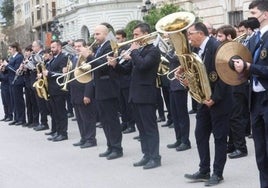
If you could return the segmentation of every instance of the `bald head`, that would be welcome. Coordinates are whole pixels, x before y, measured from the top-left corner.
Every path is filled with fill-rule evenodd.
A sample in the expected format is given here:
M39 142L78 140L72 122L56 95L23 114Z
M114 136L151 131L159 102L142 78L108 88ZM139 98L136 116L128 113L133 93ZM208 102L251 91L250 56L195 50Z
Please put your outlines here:
M105 42L107 36L109 32L109 30L106 26L102 25L99 25L95 27L94 34L94 38L99 45Z

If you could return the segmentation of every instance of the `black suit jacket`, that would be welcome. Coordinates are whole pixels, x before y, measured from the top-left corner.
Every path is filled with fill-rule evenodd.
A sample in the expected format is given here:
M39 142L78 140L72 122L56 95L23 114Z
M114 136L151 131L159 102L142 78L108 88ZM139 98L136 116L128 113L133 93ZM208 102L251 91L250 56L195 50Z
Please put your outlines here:
M48 80L48 91L50 95L64 95L68 92L61 90L61 86L59 86L56 82L56 76L53 76L54 73L62 73L63 66L64 67L66 67L68 59L63 53L60 53L56 58L49 62L47 66L48 74L47 78ZM62 83L62 80L61 81Z
M133 50L130 55L132 59L129 63L124 66L117 64L115 68L121 72L132 70L130 86L129 97L129 102L144 104L157 104L157 92L156 83L158 67L160 62L160 51L154 46L151 44L146 46L141 50Z
M17 70L20 66L23 61L24 57L23 56L21 53L17 53L15 57L12 57L9 61L8 66L7 64L7 69L9 69L9 83L12 84L16 73L15 74L14 70ZM14 81L14 85L22 85L24 84L24 80L22 76L18 76L15 82Z
M106 65L94 71L93 76L94 74L95 94L95 98L98 100L102 100L114 98L118 98L119 96L120 86L118 78L118 74L115 71L111 66ZM107 40L101 47L98 51L98 53L96 57L97 58L112 51L109 40L108 42ZM107 62L106 56L104 57L91 63L92 67L93 68L103 64Z
M215 39L216 38L210 37L208 41L204 50L203 59L209 79L212 92L211 99L216 103L212 106L211 110L215 111L216 115L217 114L227 113L230 108L231 95L231 86L230 86L226 84L221 80L217 74L215 66L215 59L216 51L220 44L220 42Z

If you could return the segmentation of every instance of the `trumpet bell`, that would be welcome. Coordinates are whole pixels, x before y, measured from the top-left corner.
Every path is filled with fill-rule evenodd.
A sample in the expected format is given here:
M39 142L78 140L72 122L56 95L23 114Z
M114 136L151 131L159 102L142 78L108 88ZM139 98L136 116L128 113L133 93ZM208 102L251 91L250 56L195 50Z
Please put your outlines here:
M184 30L191 26L194 23L195 19L195 15L189 12L176 12L174 13L170 14L162 18L156 23L155 27L158 32L161 33L171 34L179 32Z
M87 83L91 81L92 79L92 75L91 73L85 74L83 73L85 73L85 71L81 69L77 68L74 72L74 76L78 82L83 83ZM83 74L85 75L81 76Z

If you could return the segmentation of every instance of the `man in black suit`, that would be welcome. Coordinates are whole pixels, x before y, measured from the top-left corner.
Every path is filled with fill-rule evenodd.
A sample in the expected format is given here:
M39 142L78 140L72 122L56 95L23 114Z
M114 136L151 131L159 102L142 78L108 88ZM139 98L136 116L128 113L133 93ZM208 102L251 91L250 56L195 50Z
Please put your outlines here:
M14 115L14 121L8 124L11 125L22 125L27 122L26 121L25 110L25 103L23 94L24 82L23 78L21 75L17 75L17 71L22 63L24 58L22 54L21 49L18 43L16 42L15 42L9 45L9 52L11 55L11 57L8 63L4 60L4 64L9 71L8 77L9 79L10 90L11 100L11 105L13 105Z
M211 186L220 183L223 179L223 172L226 161L227 137L229 130L228 126L229 122L230 110L229 105L231 102L231 88L223 82L217 75L215 67L215 56L217 48L220 43L214 38L209 36L208 30L204 24L200 22L198 22L189 27L187 33L192 46L199 49L198 54L202 59L204 63L212 92L210 99L204 100L202 104L198 104L198 109L196 117L196 125L195 134L199 156L200 158L199 171L193 174L185 174L185 178L195 181L206 181L204 186ZM215 149L215 156L213 166L213 172L211 177L210 175L210 157L209 142L211 133L214 137Z
M144 154L143 158L138 162L133 164L136 166L143 166L143 169L149 169L157 167L161 165L161 157L159 154L159 133L157 124L156 119L156 111L157 95L156 80L158 68L160 61L160 51L152 44L143 44L144 46L137 41L137 42L132 43L130 48L131 52L130 54L131 60L127 65L123 66L117 63L114 58L109 58L109 64L111 65L120 72L132 70L130 86L129 100L133 105L135 121L136 122L140 137L142 153ZM142 23L134 27L133 34L134 38L142 37L150 33L150 28L148 24Z
M57 84L56 79L58 77L52 76L56 73L62 73L63 68L66 67L67 63L67 56L65 56L62 52L62 46L60 41L59 40L55 40L51 42L51 51L53 54L53 58L49 63L47 66L47 70L42 71L43 75L43 76L47 77L48 83L48 91L50 98L49 97L49 102L51 107L51 111L52 129L53 131L53 126L56 132L49 137L48 140L51 140L55 142L60 141L67 140L68 138L67 132L68 124L67 111L65 107L66 101L65 102L67 92L62 90L60 86Z
M252 131L254 142L257 165L259 170L260 182L260 188L268 188L268 130L268 104L268 73L267 64L268 58L267 54L268 44L268 1L256 1L251 2L249 6L249 11L251 15L257 18L260 23L260 31L255 34L255 36L250 39L248 44L251 52L252 52L253 62L245 62L241 59L237 59L233 60L234 62L235 70L240 73L248 69L250 76L250 97L249 97L252 127Z
M191 148L191 144L189 139L190 127L190 120L188 112L188 92L182 84L176 79L170 81L170 108L171 114L173 121L176 139L175 143L171 144L168 144L167 147L171 149L176 147L176 151L183 151L187 150ZM170 70L171 71L178 67L180 63L177 57L174 53L175 52L171 52L165 57L169 60L170 64L169 68Z
M120 107L122 131L123 134L127 134L130 133L135 132L135 122L134 120L132 107L130 103L128 101L129 95L129 91L131 76L131 72L127 72L129 73L121 74L119 72L120 90ZM117 30L115 36L118 43L121 43L126 41L126 34L124 30ZM126 53L130 46L126 45L127 46L122 46L119 50L118 54L121 54ZM124 64L128 63L128 60L124 59L120 59L121 63Z
M98 157L105 157L109 160L118 158L123 156L123 150L121 145L122 139L121 127L118 115L119 109L119 96L120 86L118 78L118 74L114 71L112 67L106 65L94 71L95 96L96 98L101 121L107 142L107 149L104 153L100 153ZM107 38L109 30L106 26L101 24L96 27L94 31L94 37L98 46L97 50L93 56L93 52L82 52L83 56L88 58L88 62L93 59L98 58L100 59L95 60L88 66L93 68L102 65L107 62L106 56L108 56L104 54L112 53L111 45Z
M69 83L71 102L74 108L77 120L77 122L81 138L79 142L72 144L75 146L80 146L80 148L87 148L92 147L97 145L96 136L96 117L97 113L96 102L94 98L94 90L93 81L89 81L89 83L81 83L76 80L73 81ZM86 48L86 44L85 40L81 39L77 39L74 43L74 49L76 50L78 54L80 53L82 48ZM77 60L72 62L73 63L73 67L77 67L80 59L74 58Z
M37 103L38 108L38 112L37 119L33 123L34 130L39 131L46 130L49 128L48 125L48 121L47 117L49 112L48 107L48 102L43 98L41 98L37 95L36 88L33 87L33 85L36 80L37 73L36 69L32 69L34 70L30 70L30 80L31 88L34 92L35 96L35 102L33 98L32 100L33 104L34 102ZM34 58L34 56L40 56L42 59L42 57L44 54L43 47L43 43L39 40L35 40L37 41L33 41L32 45L33 53L36 54L32 57L31 61L35 61ZM40 115L40 121L41 123L39 125L39 113Z

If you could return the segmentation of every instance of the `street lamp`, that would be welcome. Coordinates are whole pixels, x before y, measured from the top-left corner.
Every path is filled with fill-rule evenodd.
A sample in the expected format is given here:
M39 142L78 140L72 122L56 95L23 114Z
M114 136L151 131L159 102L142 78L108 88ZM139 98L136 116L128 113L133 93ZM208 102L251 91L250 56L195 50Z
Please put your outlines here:
M39 11L40 17L40 30L41 32L40 39L43 43L43 28L42 24L43 26L42 19L42 9L40 5L39 4L35 6L36 10Z
M144 5L142 6L141 11L144 15L145 14L150 10L154 8L155 8L155 3L153 3L149 0L146 0Z

